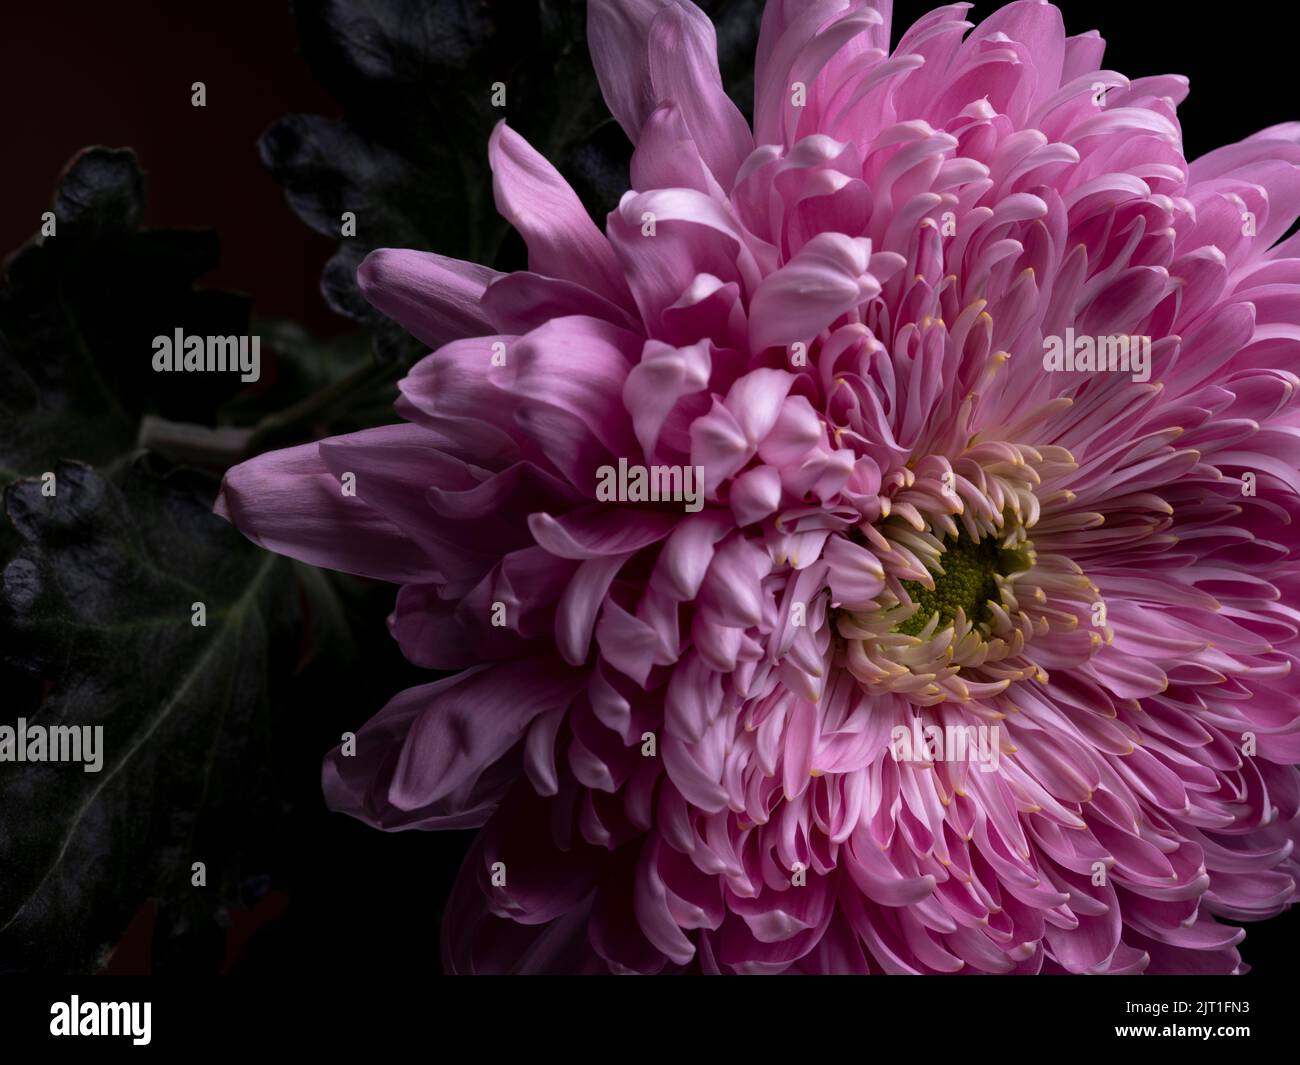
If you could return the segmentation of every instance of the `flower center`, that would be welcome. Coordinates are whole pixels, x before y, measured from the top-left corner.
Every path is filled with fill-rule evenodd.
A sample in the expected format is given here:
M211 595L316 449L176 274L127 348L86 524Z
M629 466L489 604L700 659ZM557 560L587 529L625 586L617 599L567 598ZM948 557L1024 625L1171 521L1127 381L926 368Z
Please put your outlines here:
M1090 656L1111 634L1093 608L1100 591L1077 565L1054 550L1054 532L1049 523L1040 546L1030 539L1044 517L1072 498L1068 491L1051 487L1055 479L1078 468L1065 448L976 440L952 457L928 456L893 474L880 520L853 529L861 545L873 549L885 582L872 601L837 607L832 613L838 660L869 693L898 695L917 705L981 703L996 711L1001 694L1014 682L1029 679L1045 682L1048 675L1036 662L1032 643L1057 631L1079 655Z
M991 606L1005 606L998 577L1009 578L1030 568L1030 559L1027 549L1002 549L993 536L987 536L977 542L962 528L956 538L946 540L942 545L939 565L930 570L934 585L933 590L918 581L906 580L900 582L918 610L893 630L911 636L919 635L934 615L938 614L938 629L956 621L960 613L974 625L987 628L992 616Z

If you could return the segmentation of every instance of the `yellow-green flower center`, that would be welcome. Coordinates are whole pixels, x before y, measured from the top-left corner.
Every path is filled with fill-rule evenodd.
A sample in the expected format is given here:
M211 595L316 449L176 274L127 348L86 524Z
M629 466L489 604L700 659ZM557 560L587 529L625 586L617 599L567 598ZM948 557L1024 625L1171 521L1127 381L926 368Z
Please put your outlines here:
M992 535L975 542L963 529L956 539L945 540L939 569L932 570L934 585L933 591L917 581L901 581L902 586L919 609L896 628L897 632L913 636L919 635L937 611L940 629L952 622L960 609L974 626L987 622L990 616L989 602L1000 604L1002 597L997 578L1025 570L1028 561L1023 551L1003 549Z

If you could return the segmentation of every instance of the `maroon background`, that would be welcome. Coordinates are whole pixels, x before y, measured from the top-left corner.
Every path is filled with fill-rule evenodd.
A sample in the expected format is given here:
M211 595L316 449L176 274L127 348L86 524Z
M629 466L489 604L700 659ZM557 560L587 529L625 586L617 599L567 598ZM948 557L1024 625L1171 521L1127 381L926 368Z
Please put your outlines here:
M134 147L146 173L146 224L216 229L222 244L222 265L201 283L255 294L257 314L291 316L319 334L337 333L347 325L327 308L318 290L319 273L334 244L297 220L258 155L256 139L280 115L295 110L336 116L339 108L316 82L297 50L296 30L287 0L237 0L227 3L186 0L115 0L111 3L48 0L29 5L6 4L0 24L0 159L4 160L4 209L0 214L0 258L36 234L61 168L83 146ZM197 80L207 85L207 107L191 106L191 85Z

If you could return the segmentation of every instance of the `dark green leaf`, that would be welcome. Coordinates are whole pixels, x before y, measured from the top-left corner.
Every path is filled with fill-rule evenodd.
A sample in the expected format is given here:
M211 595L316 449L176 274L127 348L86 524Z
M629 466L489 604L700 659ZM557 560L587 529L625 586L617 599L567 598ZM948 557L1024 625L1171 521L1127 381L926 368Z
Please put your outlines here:
M75 458L96 464L107 464L135 446L138 422L147 411L178 420L212 424L214 411L243 386L237 374L156 373L152 368L153 338L180 328L190 335L237 335L248 333L248 301L231 293L195 289L194 280L217 265L218 245L214 234L196 231L136 229L143 207L143 178L133 152L93 147L76 156L61 179L55 198L56 233L29 243L10 260L0 295L0 482L49 470L56 459Z
M365 303L355 285L355 271L367 252L378 247L411 247L510 269L523 268L521 242L506 240L507 227L495 211L486 145L492 129L503 117L562 171L600 226L626 188L631 147L603 103L586 44L586 4L580 0L537 0L527 4L465 0L304 0L295 5L304 55L318 78L342 105L343 119L289 114L263 135L261 151L298 215L320 233L340 238L339 249L325 268L321 287L331 307L371 327L381 357L414 357L425 349ZM719 25L720 63L742 105L748 98L760 4L755 0L704 3ZM343 212L356 214L356 236L341 238ZM506 107L492 107L493 83L506 85Z
M270 749L269 686L275 669L291 668L297 657L297 596L289 563L253 547L209 509L213 483L187 472L160 478L141 460L124 471L121 489L79 463L56 466L56 495L48 498L37 481L19 481L5 491L5 511L23 545L4 565L0 596L1 658L9 668L45 680L40 706L4 713L3 725L26 712L32 725L103 726L103 766L97 774L68 763L0 762L0 970L80 970L94 963L122 931L142 897L160 898L164 911L217 916L244 878L274 809ZM206 864L207 888L191 886L192 862ZM192 625L194 603L206 607L206 626Z

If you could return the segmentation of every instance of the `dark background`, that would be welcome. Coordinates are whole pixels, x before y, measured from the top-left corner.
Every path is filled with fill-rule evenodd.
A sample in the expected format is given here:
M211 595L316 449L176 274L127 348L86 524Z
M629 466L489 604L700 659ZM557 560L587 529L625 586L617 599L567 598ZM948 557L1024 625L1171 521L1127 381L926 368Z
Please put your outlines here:
M0 252L16 248L34 234L60 171L76 150L91 144L134 147L147 176L147 225L213 228L222 240L222 263L203 283L250 294L257 314L289 317L323 338L346 333L353 325L329 309L319 290L320 273L335 244L300 222L257 152L257 137L285 112L342 113L299 55L295 19L283 0L244 0L225 3L123 0L110 4L48 0L6 9L0 41L0 159L4 159L5 210L0 215ZM154 904L146 897L106 967L109 972L148 972L158 968L245 973L344 972L384 980L396 970L438 974L437 935L441 911L470 834L380 833L324 809L320 796L319 759L345 729L356 729L399 689L431 678L402 662L382 623L393 590L357 587L350 624L360 654L351 670L320 663L309 666L279 695L283 718L275 739L275 772L284 785L284 819L274 872L250 881L243 905L231 909L226 928L202 928L162 945L153 943ZM1189 75L1192 93L1179 111L1189 158L1278 122L1300 118L1300 98L1294 91L1296 25L1278 23L1282 8L1271 3L1242 3L1214 14L1192 4L1063 1L1068 32L1098 29L1108 42L1104 65L1132 77L1171 72ZM1252 928L1240 950L1259 976L1288 974L1300 927L1294 911ZM931 4L899 3L895 9L893 38ZM190 85L201 80L207 85L207 108L190 106ZM996 6L982 3L968 17L976 22ZM511 5L495 4L496 17L506 17Z

